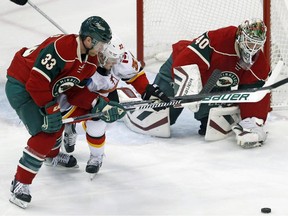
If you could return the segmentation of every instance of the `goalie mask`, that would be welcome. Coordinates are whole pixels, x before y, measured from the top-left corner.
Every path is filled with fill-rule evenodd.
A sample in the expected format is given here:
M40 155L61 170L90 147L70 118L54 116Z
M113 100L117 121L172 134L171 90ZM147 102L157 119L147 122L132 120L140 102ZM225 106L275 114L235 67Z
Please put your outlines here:
M247 20L242 23L242 24L238 26L237 36L236 37L236 41L238 44L240 55L240 65L245 69L250 68L256 60L258 55L258 53L263 47L266 40L266 35L267 29L264 23L261 19L250 19L252 20Z
M125 50L124 46L122 42L117 36L113 34L113 36L111 40L108 44L107 46L102 53L99 53L98 57L99 65L102 67L106 66L105 67L105 68L110 69L112 69L108 67L112 67L115 64L117 64L121 62L123 58L125 51Z

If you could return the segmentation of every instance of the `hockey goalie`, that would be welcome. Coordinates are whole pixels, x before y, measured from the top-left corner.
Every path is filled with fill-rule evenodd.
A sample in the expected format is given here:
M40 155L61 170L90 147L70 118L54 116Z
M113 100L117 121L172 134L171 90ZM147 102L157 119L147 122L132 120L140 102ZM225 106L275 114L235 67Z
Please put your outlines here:
M246 89L264 86L271 73L270 67L265 58L262 49L266 40L266 27L264 23L261 19L246 20L238 26L231 26L225 27L215 30L208 31L191 41L183 40L172 45L172 54L161 67L154 81L165 94L171 98L178 96L198 94L201 90L202 93L227 91L235 89ZM244 101L240 101L235 97L227 99L227 102L223 101L219 104L217 100L214 103L201 101L188 104L188 108L194 112L194 116L200 123L199 135L205 136L205 140L213 140L222 139L231 134L235 135L237 144L244 148L250 148L262 146L267 136L264 126L270 107L270 93L265 92L259 101L254 102ZM170 135L168 126L174 124L184 107L171 107L158 113L152 110L148 113L145 111L140 111L128 113L125 120L128 127L132 130L146 134L150 134L150 128L154 128L150 135L166 137ZM220 77L213 88L209 88L209 79L213 74L216 69L221 71ZM157 131L155 126L159 125L160 120L165 118L165 114L169 123L163 121L161 125L168 128ZM166 133L161 134L162 130Z

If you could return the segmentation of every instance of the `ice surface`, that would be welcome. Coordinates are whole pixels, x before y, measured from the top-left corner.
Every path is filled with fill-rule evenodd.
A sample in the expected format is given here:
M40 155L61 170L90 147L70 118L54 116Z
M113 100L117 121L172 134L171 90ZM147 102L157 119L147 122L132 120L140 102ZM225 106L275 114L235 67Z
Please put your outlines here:
M26 210L21 209L8 201L10 196L9 187L14 175L18 161L29 137L24 127L17 118L15 113L6 102L3 84L1 86L0 102L1 106L0 117L1 128L0 133L1 140L0 163L0 215L138 215L179 215L208 216L250 216L262 215L260 211L262 207L270 207L272 211L271 215L283 216L288 214L287 202L288 198L288 137L287 128L288 124L287 111L277 112L272 112L267 123L269 134L266 144L260 148L245 150L237 146L233 136L217 142L205 142L197 133L199 123L193 119L193 114L187 110L182 114L176 124L172 128L172 137L168 139L151 137L135 133L127 129L122 121L109 126L107 133L106 154L102 168L94 180L90 181L89 176L85 171L86 163L89 157L88 147L85 141L85 136L79 124L77 128L79 135L74 156L78 159L80 169L61 170L43 166L31 186L32 202ZM108 21L112 28L122 39L130 50L135 53L136 49L135 45L136 25L134 8L136 4L134 0L108 0L104 1L94 0L41 0L32 1L64 29L72 33L77 33L81 22L90 15L100 15ZM40 42L50 35L60 33L58 29L32 8L28 4L22 7L3 0L0 4L1 43L0 66L1 77L5 77L6 70L15 52L23 46L32 46ZM146 70L151 80L159 65L148 65Z

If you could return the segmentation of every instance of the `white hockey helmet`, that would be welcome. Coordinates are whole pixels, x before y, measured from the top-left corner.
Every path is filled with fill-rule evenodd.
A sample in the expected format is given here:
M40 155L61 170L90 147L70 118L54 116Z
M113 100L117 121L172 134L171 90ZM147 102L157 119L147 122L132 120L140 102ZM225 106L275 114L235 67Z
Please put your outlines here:
M261 19L255 18L254 18L250 20L245 20L243 23L238 26L237 36L236 37L236 41L239 45L240 57L246 64L252 66L255 61L254 57L263 47L266 40L266 35L267 29L264 23Z
M99 55L98 56L99 63L101 67L102 67L108 63L112 63L115 64L120 63L122 59L125 52L125 48L122 42L119 37L118 37L114 34L113 33L111 41L109 42L107 46L101 54Z

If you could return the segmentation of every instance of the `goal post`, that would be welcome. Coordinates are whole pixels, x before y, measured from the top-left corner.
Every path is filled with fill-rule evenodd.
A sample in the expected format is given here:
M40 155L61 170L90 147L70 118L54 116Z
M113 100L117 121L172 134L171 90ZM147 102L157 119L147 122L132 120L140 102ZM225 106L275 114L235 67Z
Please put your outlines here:
M218 0L220 1L208 0L203 1L195 0L137 0L137 58L142 61L146 62L152 59L159 61L165 61L169 56L172 50L172 44L184 39L190 40L195 38L207 31L231 25L237 26L242 23L245 19L256 18L262 18L267 28L267 39L264 48L264 53L272 68L273 69L279 60L284 60L284 65L279 80L288 77L288 27L287 23L288 17L287 0ZM286 85L273 91L272 96L272 107L288 107L288 87Z
M264 46L264 53L270 65L271 65L271 61L270 57L271 49L270 50L271 44L271 27L270 16L270 12L271 0L263 0L263 20L267 28L266 41L265 45Z
M144 62L144 9L143 11L144 4L143 0L137 0L136 6L137 8L137 19L136 23L137 35L137 59L143 62Z

